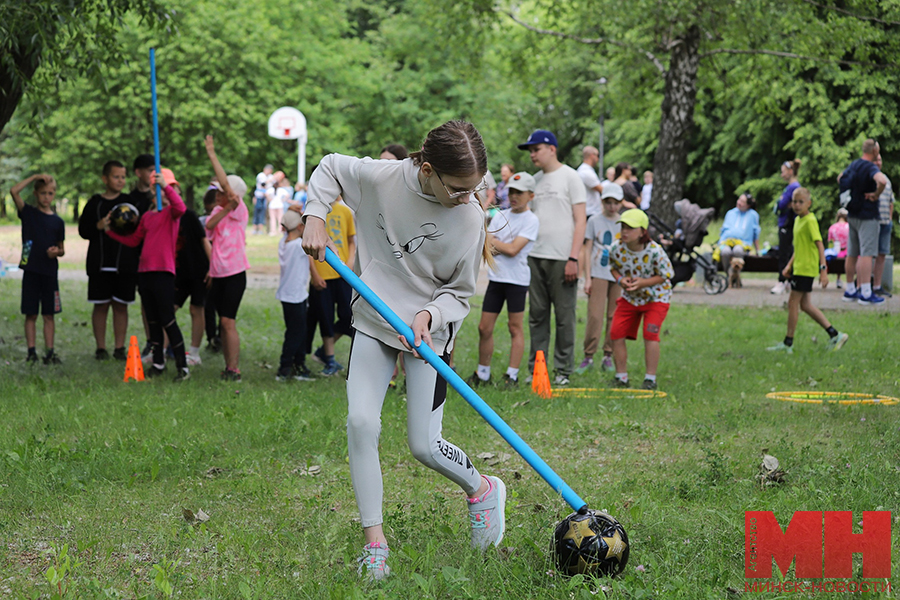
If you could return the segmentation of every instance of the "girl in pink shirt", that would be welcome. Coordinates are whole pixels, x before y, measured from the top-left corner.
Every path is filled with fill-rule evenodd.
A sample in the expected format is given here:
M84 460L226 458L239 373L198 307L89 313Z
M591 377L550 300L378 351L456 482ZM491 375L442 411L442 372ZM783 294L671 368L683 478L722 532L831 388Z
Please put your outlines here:
M107 229L106 234L113 239L132 248L143 244L138 271L138 287L148 323L153 360L153 364L147 373L149 378L165 372L165 360L163 348L163 329L168 336L176 361L176 383L189 378L189 370L186 364L184 339L175 319L174 309L175 283L175 255L180 219L186 209L184 202L171 185L165 183L161 211L156 210L156 203L142 216L136 231L128 235L121 235ZM164 181L163 174L155 173L151 178L151 186L155 185L157 180Z
M837 213L837 221L828 228L827 239L830 246L833 241L839 242L840 248L836 256L838 258L845 258L848 250L849 225L848 220L848 211L842 207ZM837 286L839 290L842 286L841 275L837 274Z
M241 381L239 366L240 340L236 325L236 317L246 285L246 271L249 267L245 249L245 235L249 214L247 207L243 200L247 187L244 181L236 175L226 175L216 156L212 136L206 136L206 148L216 174L218 191L216 198L217 205L213 210L205 225L212 247L210 274L212 281L211 295L215 298L218 315L219 313L223 353L227 368L220 374L223 380L237 382Z

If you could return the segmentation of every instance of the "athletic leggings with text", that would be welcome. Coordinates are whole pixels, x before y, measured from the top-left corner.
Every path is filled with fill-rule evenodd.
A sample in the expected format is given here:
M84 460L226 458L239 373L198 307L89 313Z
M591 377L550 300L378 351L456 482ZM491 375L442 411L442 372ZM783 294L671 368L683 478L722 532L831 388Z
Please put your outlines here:
M399 351L357 331L352 344L347 381L348 409L347 429L351 477L363 528L382 524L383 484L378 449L381 426L381 411ZM407 354L406 359L407 405L407 441L413 456L422 463L459 485L467 495L474 495L482 483L481 476L464 452L441 437L442 420L447 384L430 365Z

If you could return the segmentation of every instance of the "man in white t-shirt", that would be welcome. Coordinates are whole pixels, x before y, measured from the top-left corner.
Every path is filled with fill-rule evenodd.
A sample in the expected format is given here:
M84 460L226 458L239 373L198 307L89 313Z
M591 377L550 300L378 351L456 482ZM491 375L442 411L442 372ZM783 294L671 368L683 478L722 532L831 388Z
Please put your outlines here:
M267 164L263 169L256 177L257 187L262 188L267 188L272 186L274 180L273 173L273 165Z
M602 184L595 169L599 161L599 150L592 146L585 146L582 151L583 155L583 163L578 167L577 172L584 184L586 195L586 219L590 219L593 215L598 214L602 211L601 200Z
M576 335L576 308L579 259L586 226L585 199L585 186L575 169L561 163L557 156L558 145L554 134L545 130L536 130L518 147L529 151L532 163L541 170L535 175L536 185L532 208L540 223L539 235L527 260L531 271L529 324L531 343L529 369L532 373L537 350L542 350L547 357L549 348L551 311L556 315L554 362L556 387L568 385L570 375L574 369L574 354Z
M511 339L509 366L501 381L506 388L517 387L519 367L524 353L524 314L531 275L527 259L539 231L539 221L528 205L534 197L535 180L529 173L521 172L511 176L507 185L510 208L502 210L492 221L493 234L489 234L492 252L495 256L495 264L488 274L489 283L484 298L481 319L479 323L479 361L477 369L467 382L473 387L491 382L491 359L494 350L493 331L503 304L507 305L508 323Z

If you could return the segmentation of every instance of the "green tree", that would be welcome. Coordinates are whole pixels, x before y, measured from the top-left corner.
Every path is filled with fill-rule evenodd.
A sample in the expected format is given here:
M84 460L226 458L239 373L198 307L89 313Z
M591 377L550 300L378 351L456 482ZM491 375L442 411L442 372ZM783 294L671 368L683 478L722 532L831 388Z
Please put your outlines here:
M653 162L655 174L653 196L655 211L667 220L674 220L673 202L682 198L694 136L698 85L703 72L720 60L730 66L740 63L723 59L730 57L767 56L780 58L783 64L772 68L772 73L802 65L802 70L818 69L824 65L839 66L853 78L863 79L886 66L895 71L896 37L890 34L897 24L888 15L900 14L896 1L851 0L839 8L808 0L733 2L726 0L681 1L662 3L638 0L623 10L618 2L601 2L544 0L536 2L534 11L542 18L541 27L515 9L506 12L511 19L533 32L596 47L598 61L606 61L609 67L630 82L650 68L662 83L659 128ZM654 84L631 86L626 93L639 95Z
M74 73L95 73L101 63L117 54L115 35L126 13L138 14L142 21L156 25L162 23L170 16L156 0L4 0L0 5L0 132L6 126L39 69L43 65L43 83Z
M124 59L104 65L102 82L86 77L75 78L48 92L45 108L15 136L14 147L29 158L31 164L56 174L65 193L87 194L98 189L100 165L113 157L129 164L136 154L152 152L152 122L147 49L156 46L161 160L174 171L186 192L207 185L211 172L202 141L207 132L215 135L220 158L227 170L251 179L264 163L296 165L296 142L269 139L265 125L270 114L281 105L295 106L309 116L309 127L315 131L308 150L312 155L352 149L353 130L348 121L346 96L332 91L350 89L368 76L362 57L368 54L363 42L349 35L349 25L341 8L330 4L282 1L269 3L265 10L238 0L219 2L184 0L177 3L177 34L161 38L129 16L115 38ZM285 169L292 181L296 172Z

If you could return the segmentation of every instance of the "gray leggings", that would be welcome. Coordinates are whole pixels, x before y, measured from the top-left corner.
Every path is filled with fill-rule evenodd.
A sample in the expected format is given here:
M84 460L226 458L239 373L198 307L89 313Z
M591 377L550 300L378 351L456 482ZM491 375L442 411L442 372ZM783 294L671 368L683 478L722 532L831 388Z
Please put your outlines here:
M391 378L399 351L357 331L354 337L349 364L347 385L348 407L347 427L350 471L362 527L371 527L382 523L383 485L378 449L381 426L381 413L386 391ZM447 384L430 365L407 354L405 361L407 388L407 436L409 448L416 459L459 485L468 496L478 491L482 481L480 474L463 451L441 437L442 420Z

